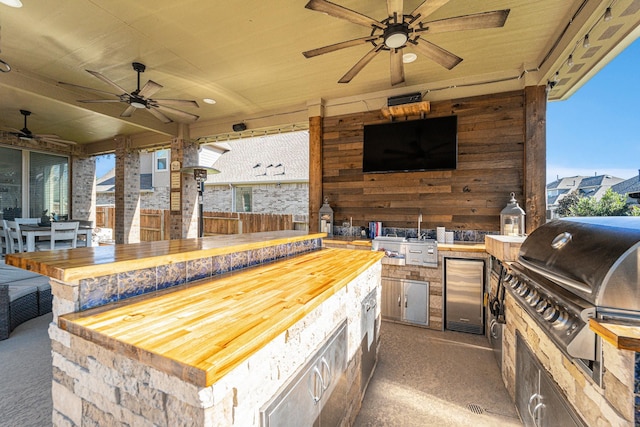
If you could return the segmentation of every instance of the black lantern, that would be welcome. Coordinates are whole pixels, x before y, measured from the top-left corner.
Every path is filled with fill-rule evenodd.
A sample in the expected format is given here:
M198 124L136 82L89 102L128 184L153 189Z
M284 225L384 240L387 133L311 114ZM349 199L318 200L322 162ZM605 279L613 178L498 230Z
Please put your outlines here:
M216 174L221 172L216 169L210 167L200 166L188 166L181 169L181 173L193 173L194 179L197 183L198 187L198 203L199 207L198 212L198 237L204 237L203 216L203 205L204 183L207 179L207 173Z

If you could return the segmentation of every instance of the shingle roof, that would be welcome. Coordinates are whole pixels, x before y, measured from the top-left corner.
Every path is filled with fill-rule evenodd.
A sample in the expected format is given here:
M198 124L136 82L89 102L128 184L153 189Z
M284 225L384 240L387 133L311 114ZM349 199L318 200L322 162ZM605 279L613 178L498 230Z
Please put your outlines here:
M625 195L629 193L634 193L640 191L640 172L639 175L628 179L612 186L611 189L617 193Z
M240 184L290 182L308 182L309 176L308 131L301 131L235 140L226 142L230 151L223 153L213 165L221 173L208 176L206 184Z

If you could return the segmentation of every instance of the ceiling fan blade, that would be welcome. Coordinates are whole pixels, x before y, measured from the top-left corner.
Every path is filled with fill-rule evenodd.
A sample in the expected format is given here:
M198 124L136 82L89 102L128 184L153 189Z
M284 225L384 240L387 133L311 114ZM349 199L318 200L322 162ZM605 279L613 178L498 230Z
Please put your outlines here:
M78 100L78 102L87 103L116 103L123 102L122 100L118 99L96 99L92 100Z
M137 95L143 98L148 98L152 96L161 89L163 88L163 86L151 80L149 80L142 88Z
M86 71L112 87L115 88L123 94L125 94L129 92L105 76L98 72L93 71L89 70L86 70Z
M164 123L167 124L173 122L173 120L155 108L151 108L147 110L158 119Z
M350 47L370 42L379 38L379 36L368 36L359 38L342 42L303 52L303 55L307 58L309 58L321 55L327 53Z
M150 110L156 108L162 112L172 114L186 121L195 121L199 119L198 115L193 114L167 106L160 105L152 108Z
M409 26L411 27L417 24L419 21L424 19L436 10L446 4L450 0L424 0L421 4L417 6L411 14L416 20Z
M316 11L325 13L331 16L349 21L350 22L367 27L367 28L376 27L383 29L385 26L372 18L349 9L330 2L326 0L311 0L306 4L305 8Z
M381 49L385 46L381 44L370 51L355 64L338 82L341 83L349 83L378 53Z
M403 55L401 49L391 49L390 54L391 85L396 85L405 81L403 59Z
M55 137L50 137L42 135L37 135L37 139L38 137L44 141L49 142L56 144L67 145L77 145L77 143L73 141L66 140Z
M133 113L137 108L131 105L125 109L121 114L120 116L123 117L131 117Z
M193 107L200 108L197 102L193 100L171 99L154 99L151 101L157 105L170 106Z
M450 70L460 63L463 59L440 47L421 38L413 45L413 48L423 55L444 67Z
M503 27L509 14L510 10L506 9L469 15L450 18L429 22L424 22L419 25L429 33L439 33L464 30L496 28ZM423 31L420 28L416 31Z
M91 91L97 93L109 95L117 97L121 96L110 92L92 88L64 82L58 82L58 84L60 84L77 88L84 90Z
M387 4L388 16L391 17L397 17L398 21L395 22L402 21L403 15L403 0L387 0Z

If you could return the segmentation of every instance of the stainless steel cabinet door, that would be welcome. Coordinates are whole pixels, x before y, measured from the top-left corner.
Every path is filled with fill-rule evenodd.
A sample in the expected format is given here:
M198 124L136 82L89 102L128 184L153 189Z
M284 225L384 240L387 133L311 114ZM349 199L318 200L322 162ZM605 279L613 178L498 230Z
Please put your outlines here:
M428 282L406 280L404 283L404 303L404 313L403 320L410 323L424 325L428 325Z
M403 301L402 280L396 279L382 278L382 298L381 315L385 318L392 320L402 320L402 307Z
M446 324L447 329L479 334L484 333L483 304L484 282L484 261L446 258L445 262Z

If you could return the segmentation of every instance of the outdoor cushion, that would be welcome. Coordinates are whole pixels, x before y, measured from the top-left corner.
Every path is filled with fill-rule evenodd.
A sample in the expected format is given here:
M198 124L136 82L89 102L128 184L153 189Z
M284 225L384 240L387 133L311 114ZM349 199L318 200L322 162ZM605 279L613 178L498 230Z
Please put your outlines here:
M19 268L7 265L3 263L4 264L0 264L0 284L9 283L30 278L38 277L42 277L41 275Z

